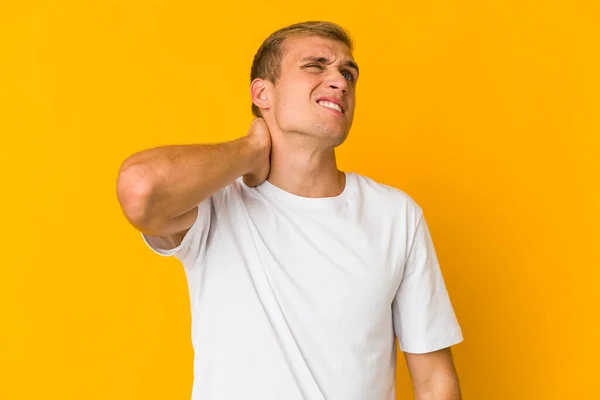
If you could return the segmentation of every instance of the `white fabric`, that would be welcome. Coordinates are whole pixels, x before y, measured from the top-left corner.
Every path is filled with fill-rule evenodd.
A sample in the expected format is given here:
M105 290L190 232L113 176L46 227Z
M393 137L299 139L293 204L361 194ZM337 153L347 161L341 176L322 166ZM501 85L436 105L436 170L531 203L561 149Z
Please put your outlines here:
M160 255L177 257L184 265L190 294L192 318L192 342L195 354L192 400L394 400L396 351L394 333L398 336L401 350L412 353L429 352L460 343L463 337L448 295L422 209L405 192L354 173L346 173L346 187L338 197L309 198L293 195L267 182L255 188L247 187L240 178L199 205L198 217L179 247L171 250L152 249Z

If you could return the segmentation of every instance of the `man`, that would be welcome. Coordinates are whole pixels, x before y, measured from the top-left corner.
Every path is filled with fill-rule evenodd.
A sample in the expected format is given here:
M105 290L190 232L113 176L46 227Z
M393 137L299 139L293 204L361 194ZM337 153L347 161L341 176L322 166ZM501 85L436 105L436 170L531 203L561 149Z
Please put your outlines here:
M159 147L134 154L123 163L116 188L126 218L141 232L146 243L158 254L177 257L184 265L191 299L193 348L195 352L192 400L321 400L393 400L396 356L395 334L404 353L417 399L460 399L460 390L449 347L464 340L451 305L422 210L406 193L361 175L337 170L334 149L344 141L352 125L359 68L352 56L352 43L343 29L332 23L308 22L285 27L268 37L257 52L252 68L250 89L255 117L246 136L227 143Z

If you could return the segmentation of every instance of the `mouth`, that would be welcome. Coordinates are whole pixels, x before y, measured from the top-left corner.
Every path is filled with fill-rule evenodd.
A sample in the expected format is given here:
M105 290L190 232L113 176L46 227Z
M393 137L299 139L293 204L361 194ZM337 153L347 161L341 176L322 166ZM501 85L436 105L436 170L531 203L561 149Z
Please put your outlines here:
M324 107L343 115L344 113L344 109L343 111L342 105L337 102L331 101L324 99L320 99L316 101L318 102L316 103L323 107Z

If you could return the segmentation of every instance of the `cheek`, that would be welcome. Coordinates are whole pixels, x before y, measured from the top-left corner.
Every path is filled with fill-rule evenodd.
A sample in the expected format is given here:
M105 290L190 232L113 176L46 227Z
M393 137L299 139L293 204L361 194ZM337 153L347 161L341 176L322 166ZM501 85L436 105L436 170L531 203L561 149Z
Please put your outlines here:
M299 110L307 108L310 104L310 91L305 88L301 88L297 85L292 87L287 88L279 93L278 99L278 106L280 110L285 113L293 111L298 112Z

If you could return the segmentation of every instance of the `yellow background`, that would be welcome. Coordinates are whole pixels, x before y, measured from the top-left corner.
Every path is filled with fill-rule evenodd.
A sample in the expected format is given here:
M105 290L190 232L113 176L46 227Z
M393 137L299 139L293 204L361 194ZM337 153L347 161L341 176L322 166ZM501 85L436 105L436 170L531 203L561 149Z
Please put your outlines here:
M192 379L189 303L184 273L178 261L153 255L122 215L114 192L118 165L133 152L158 145L229 140L244 135L250 122L249 69L254 53L266 35L285 25L305 20L332 20L348 28L356 41L355 57L361 67L355 122L347 142L338 150L339 166L405 190L424 208L465 341L453 349L465 399L597 399L600 224L599 67L598 2L504 0L324 2L242 1L235 2L167 1L5 1L0 4L0 169L1 188L0 349L0 399L190 399ZM412 399L408 372L399 353L397 399Z

